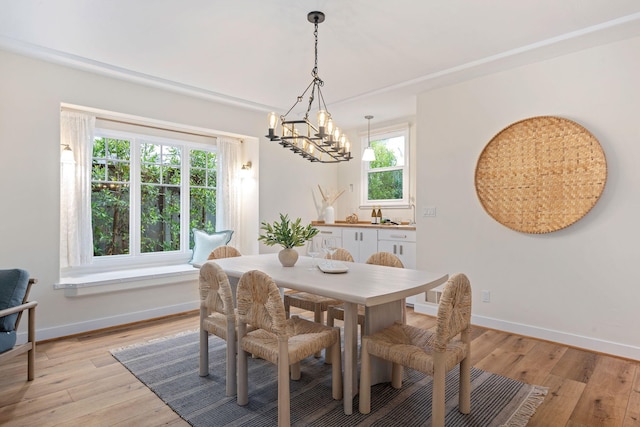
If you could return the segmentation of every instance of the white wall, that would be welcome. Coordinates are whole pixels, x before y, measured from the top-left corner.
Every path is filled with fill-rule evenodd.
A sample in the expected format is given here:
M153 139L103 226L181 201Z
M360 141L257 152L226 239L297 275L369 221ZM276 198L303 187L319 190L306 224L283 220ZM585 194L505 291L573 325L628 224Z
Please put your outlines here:
M0 268L24 268L40 281L32 290L32 298L39 301L37 320L38 339L45 339L197 308L198 294L196 281L92 296L64 297L64 290L54 290L53 285L59 280L59 170L60 148L59 112L61 103L73 104L247 136L246 160L251 160L254 166L253 196L244 205L251 239L242 243L253 251L258 251L257 238L259 221L276 219L278 211L310 221L316 217L310 190L317 183L335 185L335 169L312 167L307 162L263 138L266 131L266 114L230 106L60 66L0 50L0 145L2 156L0 171L0 191L2 207L0 211Z
M640 360L640 334L638 330L638 303L640 299L640 274L636 268L640 259L638 213L640 209L640 119L640 38L634 38L435 90L419 95L417 119L418 127L418 212L428 205L437 207L437 218L418 218L418 266L428 270L467 273L471 279L474 299L473 314L476 323ZM475 193L474 169L482 148L501 130L515 121L539 115L554 115L574 120L588 129L600 142L607 156L608 180L600 201L582 220L563 230L543 235L521 234L502 226L485 213ZM481 290L491 291L491 303L481 303Z

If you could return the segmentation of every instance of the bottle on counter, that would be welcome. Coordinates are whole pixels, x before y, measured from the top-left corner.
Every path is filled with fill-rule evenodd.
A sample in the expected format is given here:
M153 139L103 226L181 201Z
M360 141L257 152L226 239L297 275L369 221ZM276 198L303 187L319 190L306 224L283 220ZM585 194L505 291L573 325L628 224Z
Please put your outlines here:
M378 207L377 214L376 213L377 219L377 224L382 224L382 213L380 207Z
M376 224L377 222L377 214L375 208L375 206L372 210L371 217L371 224Z

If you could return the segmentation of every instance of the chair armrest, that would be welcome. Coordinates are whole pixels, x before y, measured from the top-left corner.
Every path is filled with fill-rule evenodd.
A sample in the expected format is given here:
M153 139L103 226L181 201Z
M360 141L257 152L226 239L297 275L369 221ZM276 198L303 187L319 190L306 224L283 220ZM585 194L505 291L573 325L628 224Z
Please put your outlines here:
M37 301L33 301L22 304L7 309L1 310L0 311L0 317L3 317L11 314L18 313L37 306Z

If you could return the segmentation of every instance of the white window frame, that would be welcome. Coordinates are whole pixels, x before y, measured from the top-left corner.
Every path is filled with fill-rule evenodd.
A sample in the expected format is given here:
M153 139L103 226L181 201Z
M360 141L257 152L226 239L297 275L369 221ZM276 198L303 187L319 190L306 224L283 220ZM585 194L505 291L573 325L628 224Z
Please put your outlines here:
M121 255L96 256L92 257L92 264L72 268L76 274L93 273L107 270L114 267L125 268L132 268L166 264L187 263L192 255L192 251L189 247L190 179L190 164L189 149L195 149L216 152L216 146L212 145L164 137L147 135L133 132L108 129L95 127L94 138L103 137L121 139L126 139L130 141L130 195L131 201L130 224L130 253ZM180 147L182 160L181 165L181 180L180 250L163 252L145 253L140 252L140 230L137 226L140 221L140 206L138 202L140 198L140 148L143 143L170 145Z
M388 208L406 208L410 207L409 194L410 196L410 167L411 159L409 135L410 135L409 124L405 123L388 127L373 129L371 131L371 141L386 139L403 136L404 138L404 165L400 167L396 167L385 169L369 169L370 162L362 161L361 172L361 197L360 208L367 208L377 207ZM386 170L402 170L403 180L403 193L401 199L396 199L368 200L368 177L369 173L375 171L379 172ZM369 139L367 132L361 134L362 148L362 153L367 148Z

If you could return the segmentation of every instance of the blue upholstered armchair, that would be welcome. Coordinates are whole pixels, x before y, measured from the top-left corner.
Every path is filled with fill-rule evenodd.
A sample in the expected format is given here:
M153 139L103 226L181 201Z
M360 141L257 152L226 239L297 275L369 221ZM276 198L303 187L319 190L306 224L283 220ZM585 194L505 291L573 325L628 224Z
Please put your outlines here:
M27 271L19 269L11 269L7 270L0 270L0 363L9 358L28 351L28 381L34 380L35 360L35 309L37 305L36 301L29 302L27 301L31 285L36 283L36 279L30 279ZM16 345L16 333L22 314L26 309L28 313L28 338L25 344Z

